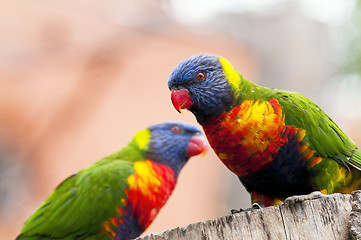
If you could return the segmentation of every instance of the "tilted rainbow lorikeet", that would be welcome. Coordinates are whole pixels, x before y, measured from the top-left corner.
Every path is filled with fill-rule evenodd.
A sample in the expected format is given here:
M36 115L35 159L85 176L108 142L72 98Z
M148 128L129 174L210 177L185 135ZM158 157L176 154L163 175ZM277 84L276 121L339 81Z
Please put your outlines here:
M176 184L179 173L190 157L205 152L207 148L207 140L198 128L192 125L178 122L168 122L152 126L144 130L137 132L132 141L125 147L119 151L106 157L86 168L71 176L61 183L49 197L25 223L21 232L17 239L127 239L135 238L145 231L170 196Z
M171 100L176 110L187 109L191 111L202 126L210 144L220 159L231 171L237 175L252 197L252 202L262 203L266 206L279 204L286 198L293 195L302 195L317 191L328 194L336 192L347 193L361 187L361 153L354 144L336 124L320 107L299 93L261 87L247 80L235 70L227 60L218 56L203 54L194 56L180 63L171 73L168 86L171 91Z

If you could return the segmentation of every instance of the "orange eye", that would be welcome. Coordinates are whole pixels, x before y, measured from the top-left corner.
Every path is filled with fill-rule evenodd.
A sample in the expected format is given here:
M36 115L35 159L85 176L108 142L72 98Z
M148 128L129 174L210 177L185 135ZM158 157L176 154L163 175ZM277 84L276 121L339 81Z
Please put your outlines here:
M198 80L204 80L205 78L205 74L202 72L198 72L197 75L196 74Z
M178 133L182 130L181 129L178 125L176 125L172 127L171 130L172 132L177 134Z

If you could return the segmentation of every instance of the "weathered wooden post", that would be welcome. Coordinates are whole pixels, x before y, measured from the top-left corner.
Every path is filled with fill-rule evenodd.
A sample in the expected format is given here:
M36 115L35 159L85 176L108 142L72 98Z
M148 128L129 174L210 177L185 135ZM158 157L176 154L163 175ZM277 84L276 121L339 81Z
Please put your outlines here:
M277 240L284 239L290 240L297 239L305 239L309 240L314 239L321 240L319 239L332 240L361 239L361 191L357 191L350 195L334 194L327 197L295 203L274 206L258 210L248 211L203 222L196 223L181 227L176 228L159 233L154 233L137 239L140 240L159 240L164 239L187 240L223 239L236 240L254 240L273 239Z

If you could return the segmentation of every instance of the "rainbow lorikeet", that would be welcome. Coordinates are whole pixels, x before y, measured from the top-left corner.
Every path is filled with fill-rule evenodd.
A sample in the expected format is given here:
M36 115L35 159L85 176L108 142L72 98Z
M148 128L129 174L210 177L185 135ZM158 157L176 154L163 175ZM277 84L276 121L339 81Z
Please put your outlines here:
M314 103L299 93L261 87L247 80L233 68L227 60L218 56L202 54L192 57L180 63L172 72L167 85L171 91L171 99L176 110L187 109L194 114L199 124L201 124L211 146L220 159L231 171L237 175L251 196L253 203L261 203L267 206L279 204L290 196L307 194L317 190L325 194L330 194L335 192L348 193L361 187L361 153L355 145L325 112Z
M178 122L168 122L152 126L136 133L132 141L125 147L119 151L106 157L73 175L62 182L48 198L25 223L21 232L17 239L110 239L132 239L141 235L151 223L170 196L176 184L179 173L190 157L203 153L207 150L207 140L198 128L192 125Z

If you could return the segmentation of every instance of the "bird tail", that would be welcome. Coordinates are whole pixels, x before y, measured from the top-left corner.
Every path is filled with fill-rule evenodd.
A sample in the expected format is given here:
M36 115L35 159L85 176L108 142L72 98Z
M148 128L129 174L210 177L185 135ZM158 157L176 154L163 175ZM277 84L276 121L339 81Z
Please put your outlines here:
M361 151L357 149L355 149L352 154L350 158L349 159L348 163L354 167L361 171Z

